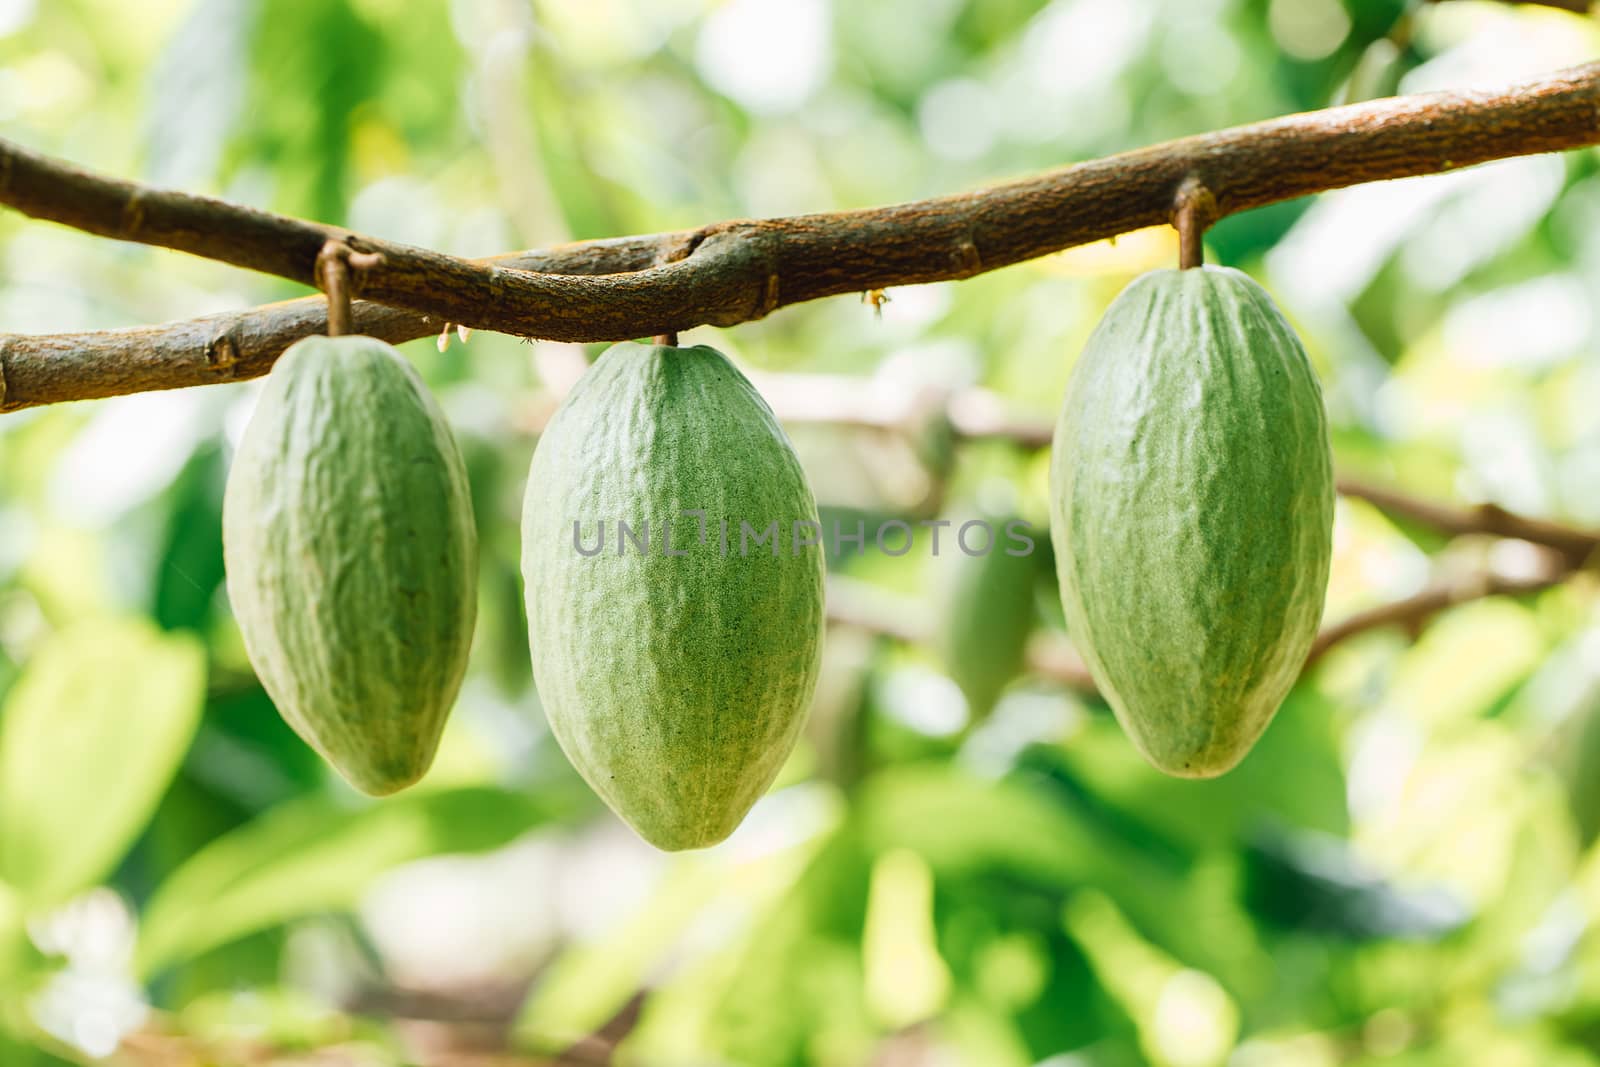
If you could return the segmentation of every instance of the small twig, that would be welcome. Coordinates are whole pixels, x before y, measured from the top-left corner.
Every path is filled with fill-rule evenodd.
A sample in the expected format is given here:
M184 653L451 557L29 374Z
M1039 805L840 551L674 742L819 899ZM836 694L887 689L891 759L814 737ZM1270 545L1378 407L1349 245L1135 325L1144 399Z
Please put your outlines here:
M1333 647L1360 634L1390 626L1418 627L1447 608L1490 596L1514 596L1535 593L1557 586L1573 577L1578 569L1562 564L1532 577L1512 577L1483 573L1432 587L1411 597L1377 606L1324 626L1315 639L1303 669L1308 671ZM930 638L926 624L910 621L925 616L919 604L891 593L829 578L827 615L831 623L855 627L906 643L922 643ZM1065 634L1040 630L1028 644L1026 671L1077 691L1092 693L1098 689L1084 662Z

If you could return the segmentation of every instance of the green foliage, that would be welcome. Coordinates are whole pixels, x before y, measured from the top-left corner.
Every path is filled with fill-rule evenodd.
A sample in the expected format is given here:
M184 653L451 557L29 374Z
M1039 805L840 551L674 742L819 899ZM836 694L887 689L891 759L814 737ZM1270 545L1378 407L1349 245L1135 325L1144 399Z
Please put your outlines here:
M202 651L189 637L164 636L142 620L88 621L60 631L34 653L24 674L8 695L0 721L0 873L33 911L57 903L108 874L144 826L189 744L201 710L205 675Z
M143 918L137 968L148 975L229 940L300 916L351 907L372 878L404 861L445 851L475 851L500 846L552 816L558 809L549 801L488 786L418 792L380 806L353 807L334 798L316 795L274 807L268 814L214 841L174 871L151 898Z
M348 198L353 128L359 109L374 98L386 40L345 0L265 0L258 5L253 29L250 91L241 114L247 154L283 158L283 185L274 198L279 209L320 219L342 219ZM283 93L285 84L307 86L304 93ZM363 62L343 61L350 54L361 55Z

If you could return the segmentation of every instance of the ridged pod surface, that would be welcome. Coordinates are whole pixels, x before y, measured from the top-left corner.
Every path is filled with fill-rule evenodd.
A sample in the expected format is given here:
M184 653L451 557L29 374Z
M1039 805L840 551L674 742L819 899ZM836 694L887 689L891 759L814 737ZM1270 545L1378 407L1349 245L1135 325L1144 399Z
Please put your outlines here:
M1161 771L1185 777L1215 777L1239 763L1263 731L1300 672L1320 621L1329 571L1334 491L1322 393L1301 344L1265 290L1245 275L1227 267L1151 272L1133 282L1110 306L1075 367L1055 432L1051 471L1052 536L1069 634L1135 746Z
M623 343L608 349L569 395L539 441L530 470L523 515L523 564L534 678L553 732L571 761L598 794L647 841L665 850L706 847L727 837L771 784L797 740L817 681L823 621L823 560L821 547L799 547L793 524L817 522L815 501L788 439L755 389L723 355L705 346L675 348ZM760 535L776 521L776 543L754 544L741 525Z
M413 368L395 348L372 337L310 337L288 348L271 373L230 469L224 501L223 533L228 593L251 661L283 718L354 786L372 795L390 794L418 780L430 766L467 662L476 614L477 540L464 464L442 413Z

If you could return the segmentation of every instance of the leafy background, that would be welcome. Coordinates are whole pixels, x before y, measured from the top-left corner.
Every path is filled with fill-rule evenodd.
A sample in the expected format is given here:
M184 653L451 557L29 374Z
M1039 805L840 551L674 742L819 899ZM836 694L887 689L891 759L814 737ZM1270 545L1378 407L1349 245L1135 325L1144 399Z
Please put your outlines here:
M436 767L420 787L381 803L355 797L282 724L247 666L220 582L219 504L226 467L258 386L242 384L24 411L0 419L0 967L3 1063L468 1063L484 1049L594 1063L1123 1065L1600 1063L1600 599L1590 576L1535 597L1477 599L1411 632L1378 631L1342 646L1308 674L1247 763L1211 784L1164 779L1140 763L1100 702L1025 671L998 698L956 686L950 647L1008 648L1021 617L1048 639L1061 625L1043 552L1029 574L973 583L957 555L859 553L831 561L842 588L910 635L837 624L808 735L779 785L731 841L706 853L666 857L639 843L588 795L552 744L529 679L517 573L516 508L537 425L593 350L486 334L405 349L440 394L468 455L485 551L474 662ZM1391 92L1492 84L1592 58L1600 38L1592 19L1520 4L1383 0L871 0L0 0L0 116L9 137L86 165L470 255L755 215L877 204L944 192L1194 132ZM1600 525L1600 156L1591 150L1328 194L1228 219L1208 236L1211 255L1267 283L1303 334L1325 383L1341 468L1434 500L1484 502L1575 524ZM1132 275L1174 260L1172 235L1151 230L955 284L892 291L881 313L847 298L796 308L736 330L695 330L782 392L829 373L869 406L982 385L1022 417L1050 418L1086 331ZM109 243L0 213L0 322L10 331L56 331L162 321L299 294L296 287L158 250ZM793 428L824 507L850 519L1044 513L1045 456L996 441L956 447L908 409L903 432L820 425ZM1406 596L1452 568L1517 564L1519 546L1442 538L1341 500L1328 617Z

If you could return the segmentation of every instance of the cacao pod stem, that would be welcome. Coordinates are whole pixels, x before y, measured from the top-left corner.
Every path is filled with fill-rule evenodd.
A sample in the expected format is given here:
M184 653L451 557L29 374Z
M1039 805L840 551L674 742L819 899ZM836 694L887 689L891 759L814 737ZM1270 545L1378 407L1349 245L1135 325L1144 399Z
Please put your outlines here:
M327 336L341 336L352 332L351 298L352 294L351 273L377 267L384 262L382 253L356 252L344 241L330 239L323 245L317 257L314 273L319 286L326 295L328 303L327 322Z
M1179 187L1174 199L1173 224L1179 235L1179 269L1190 269L1204 264L1203 234L1219 217L1220 213L1214 197L1197 176L1190 173Z

